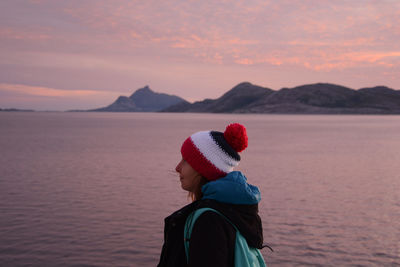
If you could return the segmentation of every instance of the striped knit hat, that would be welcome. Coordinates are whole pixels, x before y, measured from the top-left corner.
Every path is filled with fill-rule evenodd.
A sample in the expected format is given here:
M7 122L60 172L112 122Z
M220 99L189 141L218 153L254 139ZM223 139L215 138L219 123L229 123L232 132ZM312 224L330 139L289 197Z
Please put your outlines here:
M238 153L247 148L248 144L248 139L245 127L238 123L234 123L227 126L224 133L215 131L203 131L195 133L185 140L181 148L181 152L182 156L191 166L195 170L208 180L212 181L225 176L232 171L234 167L238 165L240 160L240 156Z

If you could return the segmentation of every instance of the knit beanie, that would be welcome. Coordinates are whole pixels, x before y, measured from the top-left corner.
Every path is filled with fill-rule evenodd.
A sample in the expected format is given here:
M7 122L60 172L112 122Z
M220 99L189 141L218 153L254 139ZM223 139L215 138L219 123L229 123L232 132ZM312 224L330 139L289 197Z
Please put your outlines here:
M240 161L240 155L237 153L246 149L248 145L248 139L245 127L238 123L234 123L227 126L224 133L216 131L201 131L192 135L185 140L181 148L181 152L183 159L187 161L191 166L195 170L208 180L212 181L225 176L232 171L234 167L238 165Z

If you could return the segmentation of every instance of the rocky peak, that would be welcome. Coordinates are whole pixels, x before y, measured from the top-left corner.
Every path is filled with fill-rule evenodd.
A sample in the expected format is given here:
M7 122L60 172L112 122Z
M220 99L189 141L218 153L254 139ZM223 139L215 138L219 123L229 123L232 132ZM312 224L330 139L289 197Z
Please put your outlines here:
M154 94L154 93L147 84L145 87L138 89L130 96L130 98L134 98L136 96L148 96Z

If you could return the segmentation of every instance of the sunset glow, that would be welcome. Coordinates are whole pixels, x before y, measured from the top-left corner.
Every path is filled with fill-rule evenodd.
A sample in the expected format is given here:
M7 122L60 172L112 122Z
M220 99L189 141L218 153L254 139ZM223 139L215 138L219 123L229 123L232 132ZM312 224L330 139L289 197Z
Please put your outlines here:
M48 1L44 0L26 1L15 1L7 0L0 3L1 22L0 27L0 109L8 107L61 110L70 103L71 108L92 108L94 104L102 105L110 104L118 94L130 95L136 89L148 85L155 91L178 95L189 100L198 100L218 97L238 83L245 81L274 89L318 82L336 83L356 89L369 86L384 85L400 90L400 2L391 0L319 1L315 0L297 1L161 1ZM89 96L103 96L94 103ZM53 96L60 100L49 100L46 96ZM32 91L25 88L37 88Z

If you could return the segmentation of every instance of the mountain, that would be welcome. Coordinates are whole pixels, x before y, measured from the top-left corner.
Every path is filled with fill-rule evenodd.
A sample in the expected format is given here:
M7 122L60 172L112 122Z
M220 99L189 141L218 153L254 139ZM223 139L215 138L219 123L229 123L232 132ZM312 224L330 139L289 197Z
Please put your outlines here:
M265 113L288 114L400 114L400 91L381 86L370 88L364 88L357 90L338 85L326 83L320 83L300 86L292 88L283 88L277 91L250 84L246 82L238 85L233 88L218 99L208 99L191 104L189 103L183 103L172 106L162 111L171 112L198 112L221 113Z
M210 99L206 99L202 101L196 102L192 104L188 103L181 103L170 107L162 111L169 112L202 112L225 113L231 113L237 110L242 109L246 109L246 107L260 98L265 97L275 91L270 89L257 86L247 82L239 84L223 95L219 98L214 100Z
M188 103L187 101L177 96L161 93L157 93L153 91L147 86L144 87L137 90L129 97L123 96L118 97L116 101L106 107L90 110L91 111L117 112L154 112L162 110L179 103Z

